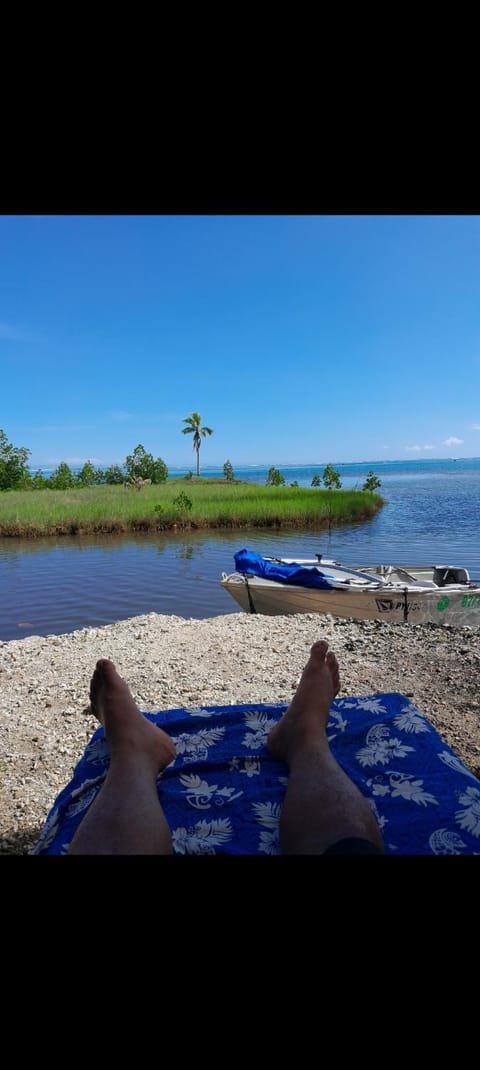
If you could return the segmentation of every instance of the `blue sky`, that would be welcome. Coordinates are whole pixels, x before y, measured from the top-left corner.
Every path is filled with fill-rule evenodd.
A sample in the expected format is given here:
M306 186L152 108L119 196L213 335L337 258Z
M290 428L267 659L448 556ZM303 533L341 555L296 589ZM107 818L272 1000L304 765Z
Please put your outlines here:
M30 469L91 460L98 465L121 464L138 444L171 467L195 467L192 436L182 434L183 418L196 410L215 433L201 444L200 465L272 465L480 456L480 216L201 215L197 216L0 216L0 424L11 443L31 449Z

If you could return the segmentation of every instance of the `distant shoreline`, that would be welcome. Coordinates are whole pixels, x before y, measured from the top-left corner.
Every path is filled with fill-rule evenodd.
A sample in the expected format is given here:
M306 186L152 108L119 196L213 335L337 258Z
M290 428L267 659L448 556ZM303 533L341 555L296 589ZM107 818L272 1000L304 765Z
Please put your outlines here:
M468 457L425 457L368 460L358 461L341 461L331 460L323 462L275 462L271 461L264 464L260 463L238 463L233 465L234 471L243 472L249 472L258 471L266 473L272 465L282 470L297 470L306 469L320 472L330 463L336 468L357 468L394 465L421 465L475 462L480 464L480 456L470 456ZM36 461L29 461L29 468L35 470L40 469L46 474L53 473L61 461L47 465ZM223 463L221 464L202 464L201 474L208 475L223 474ZM169 472L180 477L190 471L191 465L180 466L174 465L167 465ZM73 472L79 472L89 458L79 463L68 463ZM110 462L102 460L101 465L117 464L121 466L123 462L119 461Z

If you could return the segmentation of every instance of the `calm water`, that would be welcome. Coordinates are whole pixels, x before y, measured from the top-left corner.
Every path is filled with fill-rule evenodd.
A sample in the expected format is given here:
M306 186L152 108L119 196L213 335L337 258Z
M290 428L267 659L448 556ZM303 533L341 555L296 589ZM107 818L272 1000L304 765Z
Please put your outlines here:
M0 539L0 641L32 635L58 634L89 626L96 626L150 612L200 619L239 611L239 607L220 585L221 572L234 570L234 553L245 546L266 554L312 556L317 552L345 563L425 563L464 565L472 577L480 580L480 550L478 534L480 515L480 459L471 460L335 465L345 489L361 485L371 468L381 481L380 492L388 502L374 520L340 529L313 533L252 531L172 535L45 540ZM278 465L288 483L295 481L309 487L315 472L321 476L324 466L297 468ZM265 484L267 468L234 469L236 477ZM203 474L216 474L218 470L203 468Z

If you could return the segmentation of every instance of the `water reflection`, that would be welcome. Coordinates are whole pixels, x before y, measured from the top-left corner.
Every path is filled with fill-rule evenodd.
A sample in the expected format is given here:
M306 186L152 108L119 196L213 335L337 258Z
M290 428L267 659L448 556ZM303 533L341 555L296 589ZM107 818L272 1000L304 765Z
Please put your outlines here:
M195 546L190 543L192 542L186 542L176 548L176 556L180 559L187 560L191 560L195 553L201 552L199 551L204 547L204 543Z

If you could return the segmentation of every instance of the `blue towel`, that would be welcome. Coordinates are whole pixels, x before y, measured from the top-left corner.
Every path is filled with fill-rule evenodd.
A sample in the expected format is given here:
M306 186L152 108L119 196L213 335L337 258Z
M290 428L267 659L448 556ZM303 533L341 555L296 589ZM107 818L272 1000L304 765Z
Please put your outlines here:
M402 694L394 693L335 699L326 731L335 757L368 800L379 823L388 855L480 855L480 783L415 706ZM271 758L266 745L267 733L287 708L285 704L187 707L144 715L165 729L176 742L176 759L158 778L159 797L172 833L175 855L279 855L279 820L288 777L287 765ZM74 771L71 781L59 794L47 818L32 855L65 855L76 828L100 789L108 768L109 756L102 726L94 733Z

